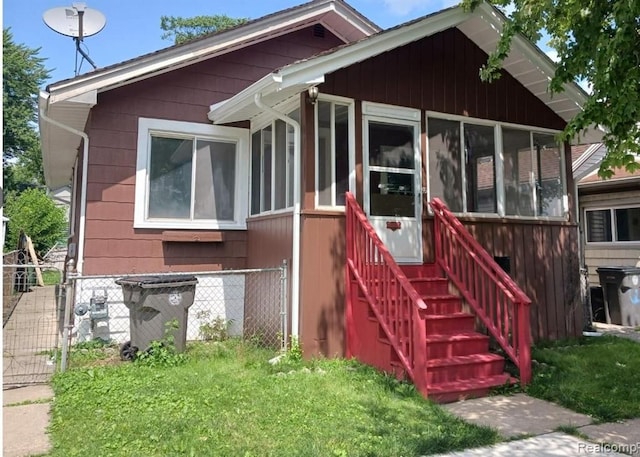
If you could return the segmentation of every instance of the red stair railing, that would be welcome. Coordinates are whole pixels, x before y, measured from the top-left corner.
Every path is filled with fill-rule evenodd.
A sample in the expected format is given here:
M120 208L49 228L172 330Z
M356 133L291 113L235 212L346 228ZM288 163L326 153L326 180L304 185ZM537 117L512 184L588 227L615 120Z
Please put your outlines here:
M429 203L434 213L435 256L437 262L457 288L491 334L520 371L520 381L524 386L531 381L531 371L530 300L525 294L473 237L440 199L435 198Z
M348 192L346 196L346 213L347 285L349 289L350 279L354 278L394 350L405 371L422 394L427 396L426 367L426 328L424 320L426 305L397 264L373 228L352 194ZM347 293L347 338L355 333L351 326L359 325L352 320L352 297ZM348 340L348 356L358 356L351 353Z

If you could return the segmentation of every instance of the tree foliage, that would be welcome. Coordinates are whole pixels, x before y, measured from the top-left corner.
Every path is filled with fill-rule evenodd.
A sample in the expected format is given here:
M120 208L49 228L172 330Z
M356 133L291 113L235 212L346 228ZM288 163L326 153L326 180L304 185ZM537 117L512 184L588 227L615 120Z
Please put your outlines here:
M3 114L4 118L3 131L3 157L8 158L19 158L24 152L39 151L39 141L35 127L37 119L37 98L40 86L45 82L49 74L43 63L45 59L38 57L39 49L32 49L20 44L14 43L13 38L9 29L3 29Z
M604 140L608 153L601 165L600 174L606 177L613 175L612 168L625 166L629 172L640 168L634 157L640 155L640 0L582 1L568 0L488 0L503 10L509 9L508 19L497 47L481 70L481 78L488 81L499 77L499 68L509 52L512 39L516 34L522 34L537 43L545 33L549 38L548 45L556 50L558 57L557 68L550 84L551 93L562 93L564 84L583 80L589 83L591 91L581 112L569 122L563 134L563 139L570 140L590 126L597 125L605 131ZM483 0L463 0L462 5L474 9Z
M248 18L234 18L224 15L214 15L210 16L199 16L188 18L169 16L161 16L161 28L164 32L161 39L169 39L173 40L175 44L180 44L206 34L217 32L237 26L247 22Z
M49 72L45 67L43 58L38 57L39 49L31 49L22 44L16 44L9 29L3 29L3 168L8 177L5 188L10 190L19 188L20 184L25 185L43 184L42 161L39 138L36 128L37 114L37 98L40 86L44 84L49 76Z
M5 204L5 215L8 219L5 247L8 251L16 249L21 230L32 239L36 252L42 255L54 246L56 242L64 240L67 226L66 213L64 209L55 205L52 199L41 189L31 188L18 195L13 193L7 196Z

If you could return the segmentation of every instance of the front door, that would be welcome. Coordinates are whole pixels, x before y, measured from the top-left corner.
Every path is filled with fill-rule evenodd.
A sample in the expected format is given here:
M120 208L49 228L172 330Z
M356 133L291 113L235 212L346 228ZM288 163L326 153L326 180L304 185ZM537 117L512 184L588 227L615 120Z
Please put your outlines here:
M421 157L419 144L420 122L420 111L370 103L363 104L364 122L364 197L365 211L372 225L397 262L406 263L422 263L422 246Z

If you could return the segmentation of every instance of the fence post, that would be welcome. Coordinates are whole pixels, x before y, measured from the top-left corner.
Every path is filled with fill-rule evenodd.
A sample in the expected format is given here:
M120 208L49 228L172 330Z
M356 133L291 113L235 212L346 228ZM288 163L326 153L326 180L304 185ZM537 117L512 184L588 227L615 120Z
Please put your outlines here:
M288 321L287 317L288 295L288 279L287 275L288 267L287 259L283 259L281 269L281 312L281 321L282 341L281 348L283 352L286 352L288 345Z
M65 285L66 289L66 296L63 321L62 351L61 358L60 371L63 372L67 369L68 359L69 343L73 326L70 322L71 315L71 311L73 307L75 278L76 274L75 271L75 263L73 259L70 259L67 264L66 275L66 281Z

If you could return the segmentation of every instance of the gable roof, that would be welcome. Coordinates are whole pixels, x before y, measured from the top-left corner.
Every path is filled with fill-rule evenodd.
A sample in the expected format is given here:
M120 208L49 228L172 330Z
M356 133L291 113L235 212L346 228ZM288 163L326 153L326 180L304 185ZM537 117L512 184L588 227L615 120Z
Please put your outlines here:
M380 31L379 27L341 0L313 0L304 4L267 15L234 27L202 36L181 44L175 45L69 79L48 85L47 90L51 95L50 102L55 102L73 97L94 89L100 92L136 82L159 74L186 66L263 41L307 27L312 24L319 23L345 42L350 42Z
M271 73L228 100L211 106L209 117L215 124L250 119L259 115L261 110L254 104L254 98L259 94L265 104L274 106L291 96L323 81L326 74L450 28L456 27L485 52L492 53L500 37L506 18L499 10L484 1L472 12L465 11L459 6L443 10L320 54L283 67ZM534 44L522 36L516 35L513 39L511 52L504 62L503 68L558 115L568 121L580 112L588 96L577 84L566 84L564 92L550 96L548 88L549 82L555 71L555 63ZM581 142L598 142L602 136L596 129L587 132Z
M83 131L91 109L98 102L97 94L187 66L304 28L318 23L346 42L361 39L381 29L342 0L313 0L307 3L271 14L244 24L154 52L69 79L53 83L39 94L39 123L42 146L45 180L50 189L68 185L81 140L80 135Z

